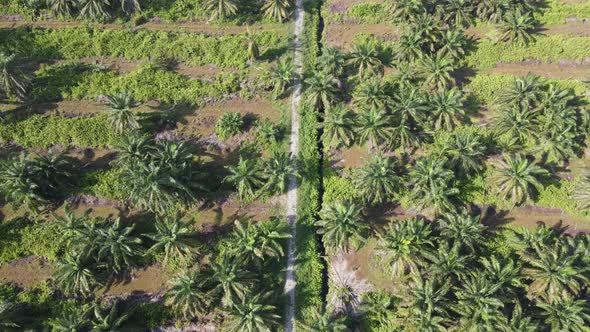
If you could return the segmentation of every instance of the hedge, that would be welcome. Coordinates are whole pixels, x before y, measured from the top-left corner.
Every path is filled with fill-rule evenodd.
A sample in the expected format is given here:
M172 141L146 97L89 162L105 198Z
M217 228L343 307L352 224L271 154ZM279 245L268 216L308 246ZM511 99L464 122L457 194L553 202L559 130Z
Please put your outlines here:
M13 52L17 52L27 57L41 61L49 59L78 59L91 56L104 56L122 58L130 60L148 59L157 57L172 58L191 65L199 65L214 64L221 67L231 67L246 68L248 61L245 34L216 36L184 32L172 32L148 30L104 29L88 26L81 27L66 27L58 29L49 29L34 27L21 27L14 29L0 29L0 40L3 40L3 46ZM291 39L274 32L267 31L253 34L262 52L261 58L273 57L286 51Z

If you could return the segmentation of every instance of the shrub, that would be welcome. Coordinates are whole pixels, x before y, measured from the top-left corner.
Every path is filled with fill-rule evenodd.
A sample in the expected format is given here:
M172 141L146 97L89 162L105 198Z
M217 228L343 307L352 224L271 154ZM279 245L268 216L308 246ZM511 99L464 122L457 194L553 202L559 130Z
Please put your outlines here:
M243 128L244 122L240 113L236 112L227 112L222 115L217 121L215 130L218 137L223 140L227 139L241 132Z
M87 173L82 180L81 191L89 195L102 197L108 199L120 201L128 197L128 191L122 183L121 178L122 171L119 167L107 170L100 170Z

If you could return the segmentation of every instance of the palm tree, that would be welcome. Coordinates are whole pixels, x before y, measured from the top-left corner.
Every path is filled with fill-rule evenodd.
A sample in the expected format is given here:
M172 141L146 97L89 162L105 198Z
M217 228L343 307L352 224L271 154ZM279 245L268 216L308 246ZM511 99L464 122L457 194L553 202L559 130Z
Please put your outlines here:
M589 281L588 277L584 274L584 268L577 265L577 255L573 255L566 246L561 246L550 248L537 246L532 254L526 253L522 253L521 258L528 264L523 270L523 274L533 281L528 287L528 291L531 296L540 297L551 302L564 297L563 291L567 292L573 296L577 295L580 291Z
M582 332L587 331L590 323L590 316L588 313L588 305L586 301L582 299L576 299L569 297L562 298L558 298L552 302L538 302L537 306L542 309L541 315L545 317L544 322L551 327L551 331L565 331Z
M295 70L293 65L290 60L279 60L275 68L270 71L270 79L273 86L273 96L276 98L285 92L286 89L293 83L295 75Z
M574 190L573 196L576 201L579 208L586 209L590 207L590 176L586 176L576 182L575 192Z
M223 20L228 17L236 14L238 10L237 3L233 0L205 0L204 3L205 8L211 15L211 19L218 19Z
M50 0L50 5L53 15L62 17L71 17L73 11L76 7L76 2L72 0Z
M304 81L307 86L307 100L314 108L318 109L323 107L327 108L336 100L338 92L338 82L332 74L326 72L320 71L315 73Z
M425 251L424 256L427 261L427 270L430 276L436 278L438 277L442 280L462 280L466 274L469 263L470 255L461 254L457 246L450 247L448 243L442 241L435 250Z
M354 143L355 137L355 131L356 123L355 114L348 109L344 104L339 104L326 108L322 124L323 128L322 140L327 148L333 147L338 148L342 146L349 147Z
M245 37L246 41L246 46L248 61L251 64L259 57L260 53L258 42L254 34L253 34L248 25ZM226 1L228 0L224 0L222 1ZM274 0L270 0L268 1L272 1ZM277 0L275 1L279 1L281 0Z
M257 224L248 221L244 224L238 220L234 221L235 228L232 233L231 240L227 247L227 252L245 264L249 264L253 262L256 266L260 267L267 258L278 258L283 256L284 254L281 240L292 237L289 234L284 232L284 225L277 220L273 220Z
M459 323L461 328L470 331L494 331L500 326L504 326L506 322L506 318L500 310L504 305L502 299L498 297L497 292L501 285L493 284L482 275L474 274L462 282L462 288L457 288L455 292L458 301L452 308L460 317Z
M319 228L318 233L323 235L324 242L329 249L334 250L346 250L350 248L354 248L364 241L365 237L365 233L370 227L365 224L360 215L361 211L360 207L353 203L345 202L336 202L336 203L324 206L320 212L320 219L315 223Z
M462 97L460 92L455 89L448 90L442 90L433 95L429 98L430 114L433 124L434 130L446 130L450 131L461 124L465 119L465 113L463 107Z
M165 297L168 303L171 304L175 311L181 312L186 319L191 319L201 316L206 313L212 299L209 293L205 288L205 278L201 278L196 271L188 272L188 271L174 277L170 280L171 288L165 293Z
M380 109L384 109L390 106L391 102L391 98L387 92L387 87L379 78L373 78L375 79L370 79L360 84L354 91L353 95L353 99L354 103L358 106L366 109L375 108Z
M538 331L538 325L536 321L532 321L531 317L523 314L522 306L517 302L513 310L511 318L506 326L502 327L503 332L533 332Z
M379 50L376 44L372 42L363 42L354 44L352 51L349 57L351 64L357 69L358 73L358 78L361 79L366 78L366 76L371 74L380 73L383 68L383 64L380 58Z
M430 331L445 331L442 324L447 321L443 318L448 316L447 309L448 305L448 301L446 297L449 292L451 285L448 281L442 283L436 278L423 279L419 274L414 274L412 278L407 296L404 296L400 305L399 315L404 318L404 325L408 326L411 330Z
M520 290L524 285L522 273L522 264L518 261L511 258L498 259L495 255L488 257L484 257L479 260L483 268L484 269L478 273L481 273L492 283L500 286L498 293L507 298L512 298L516 296L516 291Z
M53 331L63 332L82 331L87 331L90 324L88 315L89 317L90 310L81 310L73 310L70 312L63 312L61 318L52 319L50 322Z
M519 42L526 44L535 39L530 32L535 28L536 23L534 17L528 12L524 13L520 11L510 11L504 18L504 22L501 28L502 35L501 37L502 41Z
M410 272L417 272L419 266L423 264L426 251L432 248L433 244L431 238L432 230L431 226L422 219L415 218L411 218L406 220L395 220L388 224L382 233L378 233L379 244L377 250L377 254L383 258L383 264L385 264L390 268L393 277L400 277Z
M345 58L343 54L337 48L331 47L323 47L320 55L317 60L318 66L320 70L330 74L337 78L343 74L345 63Z
M10 331L13 328L17 328L21 327L15 322L17 322L22 309L19 305L12 302L8 300L4 299L5 300L0 301L0 326L4 330Z
M79 15L83 18L91 20L99 20L104 19L109 17L110 15L108 11L109 1L107 0L83 0L81 3L81 7Z
M194 231L185 224L177 220L172 220L166 218L155 223L156 232L151 234L144 234L155 243L146 251L146 254L158 253L164 250L164 263L165 265L170 257L178 258L185 262L189 260L196 251L193 247L196 234Z
M260 294L250 295L244 298L241 302L231 307L227 312L226 330L230 332L264 332L271 331L280 324L279 322L280 316L276 314L276 306L265 304L267 294L258 293Z
M537 124L539 113L517 105L510 106L501 111L497 117L493 119L493 127L500 136L505 134L512 138L516 139L520 143L526 143L539 135L538 131L539 129Z
M0 52L0 93L8 95L11 94L22 100L26 99L27 88L29 79L27 75L25 75L18 64L19 58L14 54L7 55L3 52Z
M443 89L453 84L454 80L451 74L455 69L455 64L452 58L451 58L442 51L438 51L436 54L423 57L420 62L420 70L425 79L425 84L438 89Z
M527 159L520 155L505 155L502 161L497 162L496 173L491 177L491 182L503 199L508 200L515 206L531 198L535 191L544 188L539 179L549 173L534 162Z
M113 221L108 219L105 225L97 229L96 235L97 251L97 260L103 262L108 270L118 273L133 265L134 261L141 253L141 249L140 245L142 242L140 238L133 236L134 229L135 225L125 227L121 223L121 219L118 218Z
M443 140L439 141L435 139L435 146L440 155L447 158L451 167L455 170L457 175L462 176L468 176L480 170L481 168L481 161L484 156L485 148L479 134L470 130L455 130L450 136L446 136Z
M327 311L323 314L321 314L317 311L314 312L315 315L310 324L301 324L302 329L307 332L343 332L348 330L348 329L345 323L345 316L341 315L334 315Z
M263 185L263 180L261 176L261 171L256 162L253 160L242 159L241 156L237 166L226 166L226 169L231 173L223 180L231 183L237 187L239 198L243 201L254 196L256 190Z
M265 192L273 194L285 193L288 188L289 179L293 177L299 177L299 174L295 165L295 163L286 152L282 151L273 153L269 159L263 162L263 169L262 173L264 174L265 183L262 189Z
M385 142L389 141L391 134L391 128L389 124L389 116L384 111L373 108L363 111L358 117L358 128L357 137L360 144L368 143L369 150L373 149L373 147L378 146Z
M499 102L505 105L511 105L515 104L527 109L528 109L542 98L543 92L543 84L538 76L528 75L523 78L517 78L514 82L513 86L501 92L499 96Z
M265 0L262 10L264 14L267 18L271 18L281 22L285 19L289 17L292 4L290 0Z
M388 198L392 197L398 188L401 180L396 171L396 161L392 158L377 154L367 161L355 174L353 181L356 189L367 202L374 203L382 203Z
M63 260L58 262L54 275L54 280L61 290L67 295L79 295L86 296L90 294L98 283L96 279L95 273L91 270L91 266L86 258L79 256L76 257L69 253L64 256Z
M454 187L454 173L445 167L446 159L427 157L422 157L417 160L409 175L408 187L412 189L409 196L417 208L424 212L435 216L441 213L453 211L455 208L453 204L453 197L459 193L458 189Z
M400 61L413 62L417 59L421 58L423 55L422 49L426 43L421 33L415 29L409 29L400 36L400 40L397 46L396 58Z
M469 26L473 20L472 13L473 11L472 2L467 0L447 0L444 9L440 9L443 13L445 21L452 25L460 28Z
M221 255L210 263L210 280L215 285L211 292L221 298L222 306L226 308L233 306L245 298L249 292L250 286L254 280L254 275L250 272L243 269L237 259L226 255Z
M107 118L109 122L114 128L116 133L121 133L128 129L134 130L139 128L140 126L137 120L137 116L130 109L138 105L133 99L129 91L126 91L107 96L109 106L107 109Z
M447 29L442 36L441 46L440 51L451 57L455 59L459 59L465 55L465 50L468 44L468 41L462 29ZM464 1L460 0L458 1Z
M115 301L108 310L103 309L100 305L95 305L94 310L94 315L95 317L92 323L93 327L92 331L101 332L108 332L121 330L121 327L130 316L130 312L123 312L119 310L119 302Z
M148 158L155 147L154 142L147 137L134 134L122 136L121 142L114 146L118 154L118 157L116 163L120 165L134 165L139 162Z
M463 210L459 213L446 213L443 218L439 220L439 225L442 237L453 240L453 246L461 249L466 248L472 253L476 251L476 247L484 242L484 232L487 228L482 224L477 216L470 216L467 210Z

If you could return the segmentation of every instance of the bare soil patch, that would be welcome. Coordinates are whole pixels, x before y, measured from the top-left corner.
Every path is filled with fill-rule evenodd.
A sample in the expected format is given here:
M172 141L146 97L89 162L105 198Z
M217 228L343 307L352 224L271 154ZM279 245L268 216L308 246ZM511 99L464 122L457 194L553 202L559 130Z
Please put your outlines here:
M537 33L543 35L557 35L580 36L584 37L586 36L590 36L590 22L580 20L580 21L565 23L560 25L548 26L543 26L536 30ZM465 30L466 35L476 38L485 38L494 30L487 27L470 27Z
M334 151L334 154L332 158L333 162L333 167L337 168L356 168L362 166L366 159L370 158L371 154L368 150L367 146L354 145L352 147Z
M350 269L356 273L356 278L362 280L366 280L374 287L381 290L392 291L395 289L393 280L389 277L375 252L378 245L378 242L376 238L371 238L367 243L358 250L344 254L344 258L347 262Z
M495 68L486 71L487 73L500 74L509 74L517 76L524 76L528 74L532 74L548 78L556 79L577 80L587 80L590 76L590 63L582 63L580 64L567 61L552 63L543 63L540 61L523 61L525 62L505 63L498 63Z
M35 256L31 256L16 260L0 265L0 282L5 283L13 283L23 288L28 289L50 278L53 272L53 268L45 261Z
M329 14L343 14L347 13L349 9L355 5L363 3L373 3L380 4L386 2L383 0L369 0L371 1L363 0L329 0L327 6Z
M118 281L99 290L99 293L106 296L121 296L131 294L157 294L163 292L168 287L167 283L169 279L169 275L163 270L160 264L156 264L151 266L131 271L127 277L122 280Z
M376 37L385 41L396 41L401 33L400 29L394 26L386 24L362 24L340 23L333 23L326 26L326 36L325 41L330 46L342 48L347 50L351 48L356 35L362 33L374 35Z
M559 209L533 206L528 205L521 207L515 208L511 211L501 212L495 217L489 217L486 223L493 226L502 224L511 228L522 226L529 228L534 228L542 224L562 230L568 234L574 235L580 232L586 232L590 231L590 219L582 217L568 215L567 213Z
M196 225L202 226L204 233L210 233L220 227L225 227L237 220L244 220L250 218L257 221L264 221L281 213L285 201L280 199L282 196L274 197L265 202L257 201L244 205L239 201L235 195L231 195L229 198L216 201L211 204L193 212Z

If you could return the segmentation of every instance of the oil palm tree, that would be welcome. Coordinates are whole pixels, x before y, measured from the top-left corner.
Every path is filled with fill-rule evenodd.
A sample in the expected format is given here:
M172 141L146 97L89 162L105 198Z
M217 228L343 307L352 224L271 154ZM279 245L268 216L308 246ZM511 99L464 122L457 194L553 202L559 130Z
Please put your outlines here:
M50 324L52 328L52 331L61 332L84 331L88 330L90 324L89 319L89 315L91 310L79 310L73 310L70 312L63 312L61 317L51 320Z
M510 258L502 258L498 259L494 254L492 256L480 258L480 263L483 269L478 273L482 273L490 282L501 286L497 292L502 296L508 298L516 297L517 291L518 291L525 286L522 273L522 264L517 260Z
M319 228L318 233L323 235L324 242L332 251L347 250L356 247L364 241L366 232L370 227L362 220L360 207L353 203L345 202L336 202L336 203L324 206L320 212L320 219L315 223Z
M173 220L169 218L165 218L156 222L155 226L156 232L144 235L155 243L146 251L145 255L164 252L164 263L165 265L170 257L179 259L185 262L191 258L196 251L194 247L196 233L187 225L178 220Z
M420 32L416 31L416 29L409 29L401 35L397 48L396 57L398 61L413 62L423 56L423 48L425 44L423 37Z
M205 0L204 3L205 8L211 15L211 19L218 19L223 20L227 18L236 14L238 10L238 6L235 0Z
M284 193L287 191L290 178L295 177L299 178L299 174L295 165L295 161L291 159L286 152L276 152L271 155L269 159L263 162L263 171L265 184L263 186L262 190L272 194L279 194Z
M222 255L210 263L210 281L215 285L212 289L212 293L220 297L222 306L226 308L230 307L242 301L249 293L250 287L255 279L252 273L243 269L236 259L226 255Z
M270 79L273 86L273 96L276 98L284 93L287 88L290 87L294 80L295 76L295 72L294 67L290 59L286 60L279 60L276 66L270 73Z
M319 69L323 71L332 75L337 78L341 77L343 73L346 60L344 55L340 51L339 49L332 47L323 47L320 55L317 60Z
M576 181L575 190L573 194L574 199L575 199L578 206L583 209L586 209L590 207L590 176L584 176L583 178Z
M194 271L191 272L187 271L174 277L170 280L171 288L165 293L165 297L168 303L173 307L176 312L182 313L186 320L202 316L208 309L212 301L212 297L205 287L206 285L206 279L200 276L198 272Z
M137 116L130 109L138 105L133 99L129 91L126 91L107 96L109 106L107 109L107 118L109 122L114 128L116 133L121 133L128 129L134 130L139 128L140 126L137 120Z
M49 2L51 10L54 16L65 17L71 17L74 10L77 6L77 2L70 0L52 0Z
M367 77L367 75L379 73L383 70L383 64L380 58L379 50L376 44L372 42L363 42L354 44L352 51L349 56L350 63L357 69L358 73L358 78L362 80Z
M453 59L449 57L444 51L439 51L432 55L424 56L420 61L420 70L425 80L425 84L426 84L433 88L442 89L446 88L454 84L454 80L452 73L455 69L455 65Z
M118 273L128 268L134 264L134 260L141 255L142 249L140 245L142 243L141 239L133 235L135 225L125 226L121 223L121 218L113 220L107 220L105 224L98 228L95 234L97 246L97 260L104 263L106 268L111 271Z
M461 254L457 246L449 246L449 244L445 242L441 242L435 250L425 251L424 256L428 262L427 267L428 274L432 277L437 277L443 280L462 280L466 274L469 265L470 255Z
M498 100L501 104L508 105L518 105L525 109L529 109L541 99L543 95L543 84L538 76L528 75L522 78L517 78L514 82L512 86L500 92Z
M439 221L440 232L443 237L453 241L453 246L462 249L466 249L472 253L476 251L477 246L483 243L485 239L483 234L487 227L482 224L477 216L471 216L465 209L458 213L446 213Z
M20 60L16 54L11 54L9 55L3 52L0 52L0 94L10 95L11 94L23 101L26 97L29 78L22 70L19 64Z
M459 193L458 189L454 187L453 183L455 179L453 171L446 168L446 159L427 157L422 157L417 160L413 168L408 175L408 187L412 189L409 196L419 210L423 211L428 214L436 216L442 213L449 212L454 210L453 197Z
M532 320L532 317L523 313L522 306L517 302L512 312L512 316L506 325L501 328L505 332L533 332L538 331L539 326L537 322Z
M339 104L326 108L322 125L323 130L322 139L327 148L333 147L338 148L342 146L349 147L354 143L356 122L355 114L348 109L344 104Z
M457 303L451 307L460 317L459 322L459 326L463 329L470 331L494 331L500 326L504 326L507 320L500 309L504 306L504 301L497 294L500 285L490 283L483 275L474 274L462 282L462 287L455 290L455 295L457 298Z
M377 154L364 163L363 167L358 170L355 174L353 181L355 187L359 192L366 202L374 203L383 203L386 199L391 198L399 187L401 179L396 172L396 161L392 158Z
M131 313L121 310L119 302L117 300L113 303L107 309L100 305L95 305L94 310L94 319L92 323L93 326L92 331L101 332L108 332L121 330L121 328L128 319Z
M485 155L485 147L482 141L481 135L471 130L456 130L450 135L439 141L435 138L435 148L440 155L447 158L451 167L455 170L457 175L462 177L471 175L481 169L482 160Z
M270 258L278 258L284 255L282 244L284 239L290 238L289 234L284 232L284 225L275 220L268 221L264 223L256 224L250 221L242 222L237 219L234 223L235 228L231 236L231 241L227 248L227 253L235 257L240 261L246 264L254 263L259 268L264 261Z
M130 134L128 135L124 135L119 143L114 147L118 154L118 158L115 162L119 165L133 165L149 158L152 152L155 148L153 141L147 137L135 134Z
M85 296L89 295L98 284L95 272L92 271L90 262L87 258L77 255L68 252L61 261L58 261L54 275L54 279L59 288L67 295L80 295Z
M440 51L445 54L455 59L459 59L465 55L465 50L468 45L468 40L464 33L462 29L447 29L442 36Z
M588 327L590 324L590 316L588 313L588 303L583 299L576 299L569 297L562 298L559 298L552 302L538 302L537 306L542 309L541 315L544 317L544 322L550 327L552 331L563 331L582 332L587 331Z
M432 125L435 130L445 130L450 131L466 120L461 93L455 89L450 89L448 90L442 90L433 95L431 95L429 99L430 117L433 124Z
M276 307L265 303L268 296L268 294L259 293L245 297L240 303L237 303L229 309L226 313L227 316L224 330L231 332L264 332L271 331L275 328L280 325L279 321L281 317L276 312Z
M110 17L110 12L109 14L108 8L110 4L108 0L85 0L81 1L81 8L79 13L80 17L91 20L101 20Z
M411 330L430 331L445 331L444 323L449 323L443 318L449 316L447 311L448 305L447 294L449 293L451 285L448 281L440 283L440 279L432 278L423 278L418 274L412 275L412 280L409 285L409 291L400 304L399 314L403 319L404 325Z
M469 26L473 20L472 14L473 10L471 1L463 0L447 0L444 7L443 6L441 10L443 14L445 21L451 25L455 26L460 28Z
M10 331L15 328L19 328L21 326L17 322L19 321L19 317L22 312L22 307L15 303L5 299L0 301L0 327L4 330Z
M251 65L260 55L260 50L258 44L257 38L256 37L252 32L248 26L245 37L246 41L246 46L248 61ZM268 1L272 1L274 0L270 0ZM223 0L226 1L228 0ZM279 1L281 0L276 0Z
M345 316L341 315L334 315L327 311L322 314L316 311L314 319L311 320L311 323L307 324L301 324L302 329L307 332L344 332L349 329L345 323Z
M253 160L244 159L240 157L239 163L235 166L226 166L226 169L231 173L223 179L225 182L229 182L237 187L239 198L243 201L253 197L256 190L263 185L263 179L261 175L261 170L255 161Z
M526 143L536 138L539 134L538 119L539 113L517 105L505 107L492 121L493 125L493 129L495 129L499 135L507 135L520 143Z
M497 162L495 174L490 179L492 184L496 191L503 199L508 200L515 206L524 202L532 197L536 190L540 190L544 187L540 181L541 177L545 176L549 173L534 162L530 161L521 155L505 155L502 160Z
M274 19L281 22L289 17L292 4L290 0L265 0L263 7L262 5L262 10L265 16L268 18Z
M501 28L502 33L501 38L503 41L518 42L526 44L535 40L531 32L535 27L536 23L533 16L529 12L511 11L504 17L504 22Z
M388 93L386 84L377 78L367 80L359 85L355 90L353 94L353 100L356 105L360 107L368 109L373 108L384 109L390 106L391 102L391 98Z
M338 81L332 74L322 71L313 73L313 75L304 80L307 87L307 99L310 104L317 109L324 107L325 108L330 106L337 99L338 91Z
M426 251L433 248L432 227L422 219L415 218L411 218L406 220L394 220L385 227L384 231L378 234L379 243L377 249L377 254L383 258L383 262L391 271L393 277L401 277L411 272L418 272L418 268L425 262L424 255Z
M359 143L362 144L368 143L369 150L373 149L375 146L379 146L383 143L388 142L391 135L390 119L388 114L385 111L374 108L365 110L358 115L358 120L357 138Z

